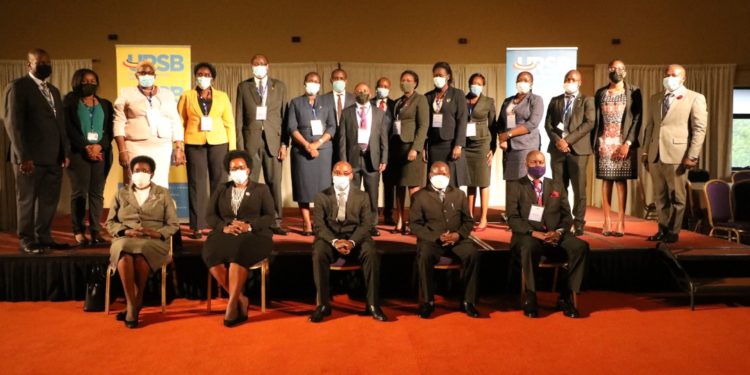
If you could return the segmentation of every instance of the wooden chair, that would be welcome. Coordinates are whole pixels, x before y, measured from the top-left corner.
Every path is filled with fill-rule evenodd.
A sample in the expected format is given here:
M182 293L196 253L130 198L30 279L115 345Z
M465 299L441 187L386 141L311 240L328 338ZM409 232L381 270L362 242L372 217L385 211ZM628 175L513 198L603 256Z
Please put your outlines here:
M567 259L552 259L545 256L542 256L538 264L538 268L543 269L550 269L550 268L554 270L552 285L552 291L555 292L557 291L557 281L559 274L560 268L568 269L568 263ZM525 281L525 273L522 267L521 272L521 291L520 289L521 303L523 304L525 301L526 288ZM577 306L577 293L572 291L573 303L576 308Z
M266 311L266 289L267 279L270 273L269 262L268 258L266 258L261 261L249 267L249 270L261 270L261 310L264 314ZM206 304L207 312L210 313L212 309L211 307L212 301L212 285L213 277L209 271L207 281L207 302ZM217 295L220 296L221 294L221 289L217 284L218 291Z

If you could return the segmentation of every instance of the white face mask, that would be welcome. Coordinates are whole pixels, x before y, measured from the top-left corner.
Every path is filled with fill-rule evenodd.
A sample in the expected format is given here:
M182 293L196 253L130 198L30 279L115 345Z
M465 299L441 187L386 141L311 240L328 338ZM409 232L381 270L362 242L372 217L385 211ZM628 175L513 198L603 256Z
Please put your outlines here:
M315 95L319 92L320 88L320 84L318 83L310 82L306 82L305 85L305 90L308 95Z
M517 82L516 84L516 88L519 94L526 94L530 91L531 87L531 84L528 82Z
M348 176L333 176L333 184L336 190L342 191L346 189L349 185L350 184L350 180Z
M437 77L433 77L433 82L436 88L441 89L447 84L447 78L445 77L435 76Z
M483 86L481 85L471 85L470 88L470 92L475 96L479 96L481 95L483 90Z
M155 81L155 76L153 75L140 75L142 76L138 76L139 85L144 88L149 88L153 86Z
M439 175L435 175L430 178L431 185L436 189L442 190L446 189L449 183L450 179L448 176Z
M196 81L199 87L203 90L207 89L207 88L211 87L212 78L208 77L198 77L197 76Z
M663 85L666 90L672 92L676 90L682 86L682 81L680 77L666 76L668 77L664 77L663 81Z
M257 66L252 66L253 75L257 78L260 79L264 78L267 75L268 69L267 65L259 65Z
M387 88L383 88L379 87L378 89L377 87L377 92L378 98L382 98L380 99L387 98L389 95L389 91L391 91Z
M132 174L131 179L132 183L138 188L140 189L144 189L150 185L151 179L151 175L147 173L143 172L136 172Z
M564 84L564 89L566 94L574 94L578 92L579 88L579 84L576 82L569 82Z
M334 92L340 93L344 92L346 85L346 81L342 80L336 80L332 82L332 87Z
M247 171L245 170L235 170L230 172L229 176L230 180L236 184L237 185L242 185L247 181L249 176Z

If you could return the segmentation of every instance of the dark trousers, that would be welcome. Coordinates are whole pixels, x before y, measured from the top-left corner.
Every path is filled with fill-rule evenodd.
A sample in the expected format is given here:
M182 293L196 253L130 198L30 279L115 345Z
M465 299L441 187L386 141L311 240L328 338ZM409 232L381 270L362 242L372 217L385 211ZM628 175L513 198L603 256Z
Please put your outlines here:
M228 177L224 164L224 159L228 151L228 144L211 145L206 144L204 145L186 145L185 150L187 162L188 187L189 199L189 221L191 229L196 230L206 228L206 212L209 201L209 185L211 192L215 191L221 184L226 182Z
M395 172L393 167L386 167L386 169L383 173L384 197L383 215L385 219L392 218L394 205L395 192L400 176ZM399 149L400 140L397 136L393 136L389 141L389 164L394 163L393 165L398 162L398 157L394 151Z
M353 186L359 189L363 181L364 183L364 189L367 193L370 199L371 210L373 219L373 227L378 224L378 196L380 179L380 175L377 166L372 166L369 153L359 156L359 160L356 167L353 168L353 178L352 182Z
M17 233L19 237L21 246L26 246L36 243L52 243L50 228L55 215L60 194L62 178L62 167L58 165L36 165L34 171L29 174L22 174L18 165L13 165L16 180L17 216Z
M576 227L582 229L585 222L585 215L587 203L586 192L586 177L589 155L575 155L571 153L563 153L555 149L551 154L553 179L562 181L566 189L572 183L573 189L574 201L572 213Z
M320 239L316 239L313 244L313 252L312 257L314 280L319 298L318 303L322 305L326 305L330 304L330 265L339 258L358 257L361 264L367 291L367 303L370 305L379 305L379 299L380 255L375 247L375 243L370 239L366 240L361 243L357 243L355 248L346 256L340 254L333 248L332 244Z
M560 294L567 295L572 291L578 293L584 276L585 266L589 251L589 247L588 243L576 237L570 233L566 232L557 246L552 246L544 244L544 242L529 235L521 234L514 234L511 243L511 251L516 258L520 258L520 262L524 273L525 279L526 291L532 293L536 293L534 273L534 270L545 250L550 251L566 251L568 262L568 273L567 288Z
M436 243L423 241L418 241L417 246L417 253L416 257L419 275L421 295L423 302L434 302L434 292L433 273L435 264L439 261L440 257L451 252L460 258L462 264L461 275L461 280L465 288L464 295L464 301L471 303L476 303L479 265L479 259L480 255L472 240L468 239L463 239L453 246L443 247Z
M70 163L67 173L71 187L71 216L73 232L82 234L86 232L85 222L87 202L89 210L89 229L92 236L100 232L102 227L100 223L103 207L103 192L106 180L105 161L91 161L81 154L75 153L70 154Z
M283 202L281 192L281 183L283 162L277 158L278 150L270 150L265 139L266 135L265 130L263 136L264 138L259 147L252 150L247 150L251 157L252 162L250 179L254 182L259 182L260 174L262 169L265 184L268 186L274 200L275 212L276 214L274 227L278 227L281 225L283 212Z

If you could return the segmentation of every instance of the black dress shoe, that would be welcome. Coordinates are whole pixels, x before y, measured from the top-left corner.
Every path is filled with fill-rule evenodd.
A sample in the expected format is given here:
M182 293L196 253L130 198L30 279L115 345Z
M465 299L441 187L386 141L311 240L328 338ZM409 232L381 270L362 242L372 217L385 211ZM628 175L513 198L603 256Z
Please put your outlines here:
M576 227L575 231L574 232L574 236L581 236L585 233L584 232L583 228Z
M318 305L313 312L309 318L309 321L315 323L321 322L324 318L331 315L331 307L327 305Z
M367 314L371 315L373 319L380 321L387 321L387 317L386 316L382 310L379 305L368 305L365 310L366 314Z
M372 228L370 231L370 235L373 237L379 237L381 235L378 229L376 228Z
M435 309L434 304L434 302L427 302L429 303L424 303L420 306L418 316L423 319L427 319L431 316Z
M201 239L203 236L202 232L199 230L193 230L191 234L190 233L189 238L197 240Z
M679 241L679 235L675 233L665 233L663 237L662 242L667 243L674 243Z
M21 245L20 249L23 253L31 255L39 255L44 253L44 249L38 245L36 244L29 244L25 245Z
M300 233L304 236L313 236L313 232L311 231L303 231Z
M474 304L469 302L463 301L460 306L460 310L465 313L470 317L474 318L478 318L480 315Z
M110 245L110 242L106 240L98 235L92 233L91 240L89 241L89 245L93 247L106 246Z
M651 236L649 236L647 240L657 242L662 241L666 233L660 230L655 234Z
M532 293L527 293L526 301L523 306L523 312L526 317L533 318L538 318L538 307L536 297L536 295Z
M280 227L272 227L270 228L273 234L280 235L287 235L288 232Z
M563 311L564 316L571 318L577 318L581 316L572 301L570 296L566 297L562 297L558 300L557 305L558 310Z

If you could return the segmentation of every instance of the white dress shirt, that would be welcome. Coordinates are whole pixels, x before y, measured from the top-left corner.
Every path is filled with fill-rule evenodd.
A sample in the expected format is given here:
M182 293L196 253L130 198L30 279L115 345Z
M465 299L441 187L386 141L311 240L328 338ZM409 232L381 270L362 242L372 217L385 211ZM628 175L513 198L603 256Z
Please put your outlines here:
M358 144L368 144L369 146L369 141L372 129L372 110L371 106L369 102L364 105L357 103L356 106L356 114L358 134ZM361 121L361 112L363 108L365 112L366 126L364 130L360 127Z

